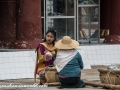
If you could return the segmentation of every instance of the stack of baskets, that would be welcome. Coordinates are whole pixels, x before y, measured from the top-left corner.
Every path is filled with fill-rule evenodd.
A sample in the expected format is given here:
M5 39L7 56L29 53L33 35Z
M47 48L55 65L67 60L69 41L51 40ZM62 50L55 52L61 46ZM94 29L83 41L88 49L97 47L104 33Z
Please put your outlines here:
M100 78L101 82L107 84L120 85L120 70L110 70L102 69L98 69L98 70L100 73Z

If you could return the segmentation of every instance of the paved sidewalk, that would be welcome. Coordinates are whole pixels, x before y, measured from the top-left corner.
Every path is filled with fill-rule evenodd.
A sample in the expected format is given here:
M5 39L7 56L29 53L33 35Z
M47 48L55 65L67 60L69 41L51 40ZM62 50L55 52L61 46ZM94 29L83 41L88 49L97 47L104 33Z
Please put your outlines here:
M82 79L85 81L89 81L100 82L99 75L99 71L98 73L97 68L93 68L95 69L86 69L82 70L81 80ZM21 79L17 80L8 80L0 81L0 85L10 85L12 82L12 85L34 85L34 80L32 79ZM25 88L21 87L6 87L0 88L0 90L60 90L56 87L58 86L52 86L48 87L23 87ZM94 87L86 85L86 87L84 88L74 88L70 89L64 88L64 90L110 90L108 89L104 89L101 87ZM104 68L102 67L97 67L100 68ZM39 80L36 81L39 83Z

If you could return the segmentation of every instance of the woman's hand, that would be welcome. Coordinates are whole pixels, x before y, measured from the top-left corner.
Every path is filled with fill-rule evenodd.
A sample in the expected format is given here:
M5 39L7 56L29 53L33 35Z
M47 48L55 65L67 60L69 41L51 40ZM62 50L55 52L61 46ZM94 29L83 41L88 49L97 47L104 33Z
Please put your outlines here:
M40 77L43 77L45 73L45 70L44 69L40 71L39 74Z
M46 61L50 60L52 58L52 54L48 51L47 51L44 56L45 60Z
M47 54L45 53L49 51L46 50L45 49L44 54Z

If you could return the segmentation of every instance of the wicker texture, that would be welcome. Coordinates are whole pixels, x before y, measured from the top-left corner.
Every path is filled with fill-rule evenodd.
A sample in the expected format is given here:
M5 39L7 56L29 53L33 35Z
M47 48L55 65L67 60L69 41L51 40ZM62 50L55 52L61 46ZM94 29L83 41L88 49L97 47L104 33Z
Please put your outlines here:
M47 83L50 83L59 82L59 79L56 68L52 67L47 67L45 70L45 76Z
M107 84L120 85L120 70L108 70L102 69L98 69L98 70L100 73L100 78L101 82Z

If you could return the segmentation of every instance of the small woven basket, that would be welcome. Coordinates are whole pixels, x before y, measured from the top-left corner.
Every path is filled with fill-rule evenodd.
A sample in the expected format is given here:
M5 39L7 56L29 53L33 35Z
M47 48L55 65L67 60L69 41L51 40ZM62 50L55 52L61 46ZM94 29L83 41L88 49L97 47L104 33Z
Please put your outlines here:
M56 68L54 67L47 67L45 70L45 76L47 83L50 83L59 82L59 79Z
M120 85L120 70L110 70L102 69L98 69L99 73L100 71L100 76L99 76L102 83L108 84L119 85Z

